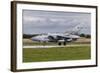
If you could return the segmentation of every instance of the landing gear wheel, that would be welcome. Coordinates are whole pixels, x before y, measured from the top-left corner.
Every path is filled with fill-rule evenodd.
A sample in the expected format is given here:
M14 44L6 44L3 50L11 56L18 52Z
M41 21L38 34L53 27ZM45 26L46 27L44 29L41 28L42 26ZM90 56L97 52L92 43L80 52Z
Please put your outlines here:
M66 42L64 42L63 45L66 45Z
M58 45L61 45L61 42L59 42Z

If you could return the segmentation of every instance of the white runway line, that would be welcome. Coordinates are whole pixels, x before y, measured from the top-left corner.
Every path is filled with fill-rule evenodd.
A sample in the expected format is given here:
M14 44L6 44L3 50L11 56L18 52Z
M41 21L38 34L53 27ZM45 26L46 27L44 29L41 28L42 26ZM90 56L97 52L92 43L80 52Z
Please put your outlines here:
M23 46L23 48L47 48L60 47L73 47L84 46L88 46L88 44L82 44L78 45L72 45L60 46L49 46L51 45L42 46L36 45L38 46Z

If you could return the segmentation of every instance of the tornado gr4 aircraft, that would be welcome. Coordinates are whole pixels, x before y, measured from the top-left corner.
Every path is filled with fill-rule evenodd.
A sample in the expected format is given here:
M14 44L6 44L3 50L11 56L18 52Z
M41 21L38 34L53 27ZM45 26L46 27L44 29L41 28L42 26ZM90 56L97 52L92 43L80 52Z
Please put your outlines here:
M78 30L76 31L74 30L75 32L75 34L72 33L74 33L73 31L69 33L49 33L44 35L42 34L43 35L38 35L31 38L32 41L45 42L43 43L48 42L54 42L59 44L57 45L62 45L60 44L66 45L67 42L69 42L77 40L77 39L81 37L77 35L76 34L76 32L81 31L80 30L79 27L75 27L75 29L78 28Z
M42 42L46 43L44 42L55 42L59 44L57 45L62 45L60 44L66 45L67 42L69 42L77 40L79 37L80 36L75 35L71 35L67 34L69 35L54 33L56 34L53 33L51 34L43 35L39 35L31 38L33 42L34 41Z

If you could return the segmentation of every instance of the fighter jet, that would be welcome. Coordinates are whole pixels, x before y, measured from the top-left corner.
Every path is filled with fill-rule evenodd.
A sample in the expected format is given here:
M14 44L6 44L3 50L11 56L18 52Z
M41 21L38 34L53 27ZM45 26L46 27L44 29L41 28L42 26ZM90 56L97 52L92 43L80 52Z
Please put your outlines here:
M45 44L46 42L54 42L57 43L58 45L62 45L63 44L63 45L66 45L67 42L72 42L72 41L75 41L80 38L80 36L76 34L78 33L78 31L80 31L80 29L83 29L79 27L75 27L75 29L71 31L70 33L66 32L65 33L47 33L47 34L38 35L31 38L32 41L44 42ZM77 29L77 30L76 30ZM76 31L75 30L76 30Z
M57 34L50 33L52 34L43 35L39 35L31 38L32 41L45 42L43 43L50 42L54 42L59 44L57 45L61 45L63 42L63 45L66 45L67 42L69 42L77 40L79 38L81 38L77 35L73 35L59 34L55 33Z

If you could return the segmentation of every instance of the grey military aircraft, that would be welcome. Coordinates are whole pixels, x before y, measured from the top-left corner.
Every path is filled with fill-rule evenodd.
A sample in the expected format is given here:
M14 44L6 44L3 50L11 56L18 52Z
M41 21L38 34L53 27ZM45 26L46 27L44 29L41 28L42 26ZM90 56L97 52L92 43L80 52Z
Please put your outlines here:
M49 33L35 36L31 38L32 41L45 42L43 43L50 42L54 42L59 44L57 45L63 45L61 44L66 45L67 42L70 42L75 41L81 37L77 34L82 28L78 26L76 26L75 29L73 29L69 34L68 32L62 33Z

